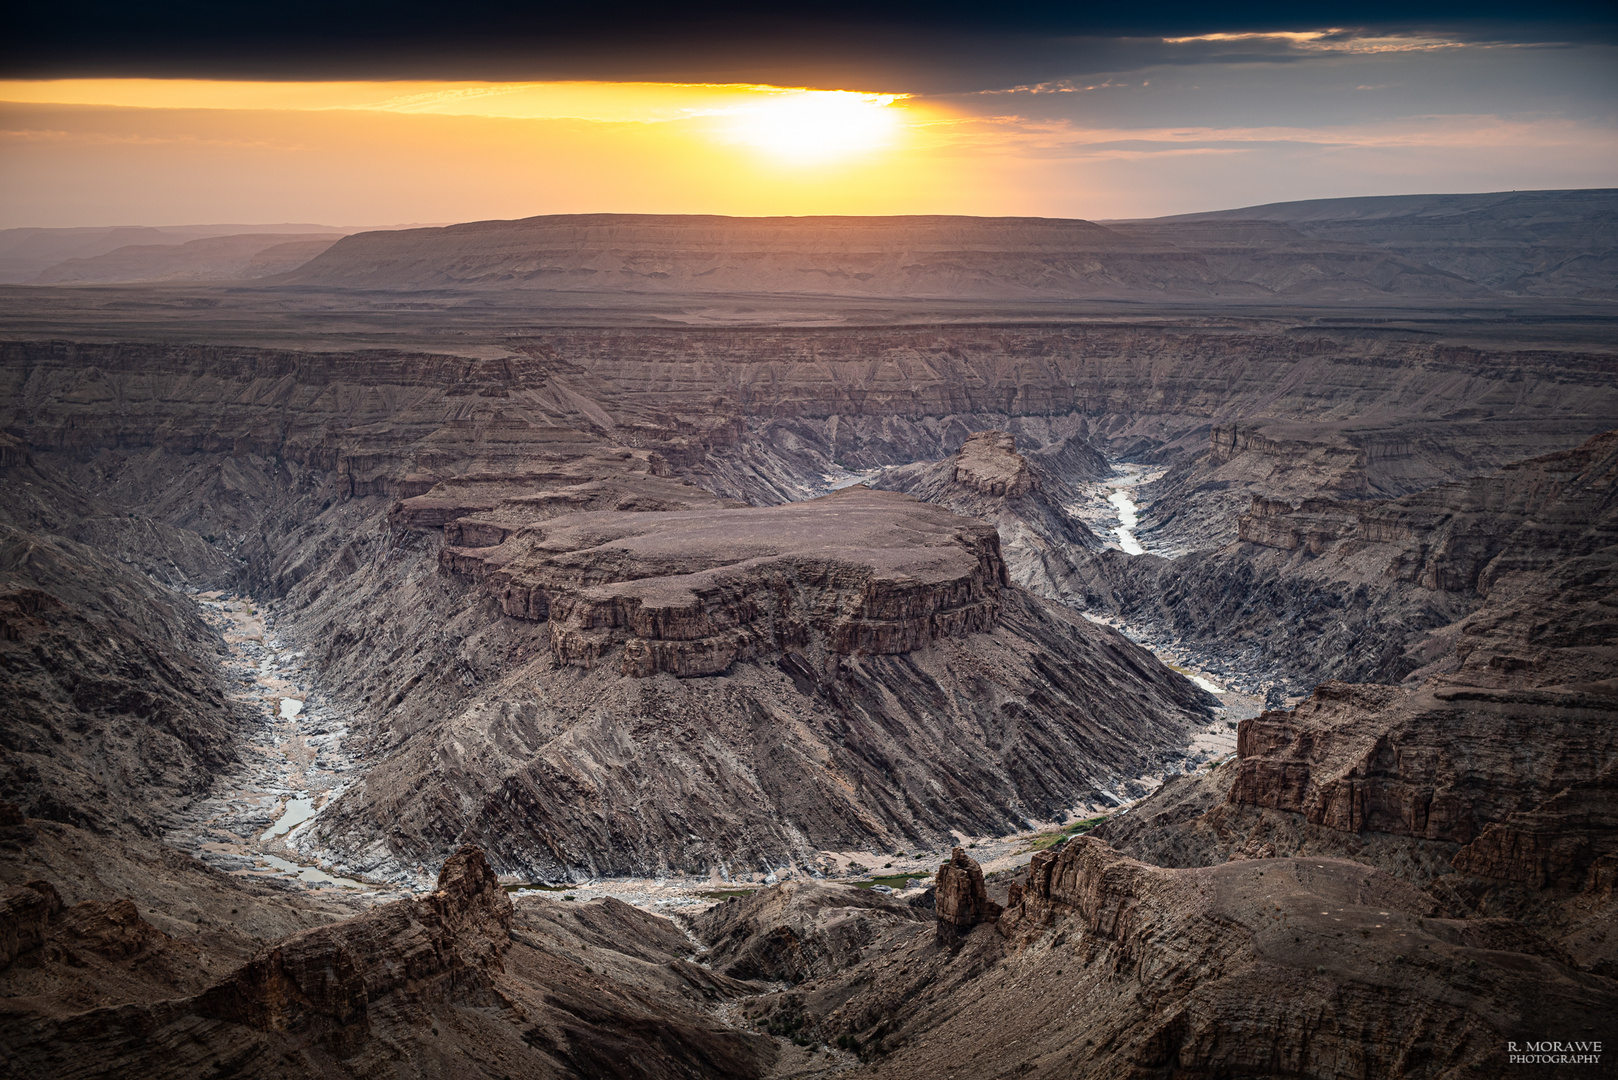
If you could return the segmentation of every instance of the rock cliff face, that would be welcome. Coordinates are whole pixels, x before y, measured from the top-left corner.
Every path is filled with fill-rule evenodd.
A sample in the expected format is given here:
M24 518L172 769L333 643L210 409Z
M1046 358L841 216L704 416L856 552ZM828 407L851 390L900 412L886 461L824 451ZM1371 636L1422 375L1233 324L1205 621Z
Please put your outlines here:
M856 489L785 507L663 512L588 513L552 519L539 529L519 531L492 548L445 547L444 564L481 580L508 615L549 622L550 649L557 663L593 667L611 654L625 675L646 677L665 671L681 677L722 674L738 659L779 658L797 649L821 665L829 655L896 655L924 648L936 640L990 630L997 620L1005 572L995 531L904 498Z
M1015 435L989 430L972 434L955 454L941 462L904 466L883 472L873 486L903 492L995 526L1011 579L1024 588L1049 597L1069 595L1082 587L1081 553L1102 546L1093 533L1066 509L1081 499L1075 485L1108 474L1108 465L1086 444L1081 444L1087 452L1079 462L1070 438L1031 458L1018 453Z
M1612 527L1615 437L1607 434L1568 452L1526 462L1497 477L1454 485L1371 509L1359 517L1356 529L1377 531L1379 545L1410 545L1386 566L1420 589L1466 588L1475 609L1433 639L1430 663L1404 688L1325 683L1300 707L1242 722L1237 761L1191 786L1173 785L1097 833L1134 853L1173 865L1199 865L1254 853L1352 855L1425 887L1451 911L1511 914L1528 920L1594 971L1614 971L1602 926L1610 916L1610 867L1618 856L1612 832L1613 681L1618 675L1618 653L1610 613L1618 582Z
M763 503L810 495L833 461L857 470L947 457L978 429L1010 430L1028 455L1075 438L1120 453L1203 451L1209 425L1286 421L1289 441L1360 447L1369 458L1420 472L1386 492L1396 495L1569 445L1608 427L1617 405L1611 356L1544 349L1491 350L1341 336L1092 327L923 329L558 331L474 347L474 357L379 349L344 353L209 346L100 345L36 342L0 343L6 425L39 453L65 451L89 487L161 509L161 519L250 544L261 530L236 512L258 473L297 487L329 486L337 498L416 495L459 473L538 456L586 456L589 447L654 450L668 466L722 495ZM1234 534L1234 520L1255 491L1241 477L1202 478L1196 469L1177 512ZM1288 454L1242 470L1265 482L1260 494L1295 496L1304 489L1284 483ZM1353 422L1340 419L1342 392L1357 400Z
M1240 543L1173 561L1100 556L1088 572L1087 600L1230 660L1238 669L1255 670L1260 656L1305 688L1327 678L1394 682L1472 663L1545 668L1559 656L1576 666L1583 654L1558 652L1558 636L1527 632L1525 604L1539 603L1580 626L1565 632L1599 650L1607 635L1585 601L1603 594L1618 528L1613 492L1618 459L1618 433L1606 433L1572 449L1510 465L1498 473L1444 484L1393 500L1256 499L1239 518ZM1468 617L1490 602L1518 631L1524 633L1494 658L1471 657L1490 622ZM1557 678L1580 682L1569 669Z
M940 921L942 935L871 919L869 958L847 970L816 970L790 987L742 1006L765 1026L859 1050L879 1077L943 1076L969 1056L975 1070L1034 1077L1149 1077L1165 1075L1425 1076L1508 1073L1508 1042L1534 1038L1593 1041L1604 1039L1618 991L1611 979L1572 967L1555 947L1510 918L1447 918L1429 896L1384 871L1341 858L1271 858L1196 869L1164 869L1132 860L1094 839L1080 837L1035 855L999 919L966 928ZM972 876L951 860L964 885Z

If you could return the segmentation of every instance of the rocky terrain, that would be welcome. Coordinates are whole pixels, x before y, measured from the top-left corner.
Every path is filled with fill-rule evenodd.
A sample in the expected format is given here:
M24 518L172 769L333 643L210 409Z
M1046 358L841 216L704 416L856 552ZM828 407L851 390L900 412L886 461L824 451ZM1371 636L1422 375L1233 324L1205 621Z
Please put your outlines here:
M1103 457L1087 444L1068 438L1036 455L1034 466L1017 451L1016 438L1007 432L974 432L947 461L897 467L882 474L872 486L903 492L995 526L1012 580L1033 592L1053 597L1073 594L1081 571L1076 562L1080 553L1101 548L1102 542L1070 509L1083 498L1076 486L1108 475L1112 471Z
M465 848L446 861L432 893L278 939L238 965L218 967L218 957L152 927L129 900L65 904L48 882L17 886L0 897L12 926L3 973L8 1010L0 1016L9 1072L65 1076L128 1075L385 1075L406 1060L422 1076L760 1077L781 1053L767 1036L733 1030L714 1017L707 1003L751 989L688 962L692 943L672 924L611 901L559 912L560 903L512 905L477 848Z
M934 220L821 222L538 219L352 238L289 277L238 289L169 285L7 290L0 298L0 785L0 1075L531 1076L1118 1076L1509 1076L1508 1043L1613 1037L1614 725L1618 367L1599 312L1600 263L1550 266L1605 205L1600 192L1256 209L1164 237L1147 225ZM1346 298L1378 275L1383 299L1454 294L1460 307L1338 323L1320 314L1018 307L1028 295L1146 286ZM1493 263L1434 265L1454 229L1494 244ZM989 281L1013 298L949 307ZM757 308L757 289L791 286L799 296ZM1305 282L1293 272L1304 255L1333 271ZM1509 293L1532 310L1478 314Z
M1328 678L1395 683L1453 669L1469 648L1469 617L1499 592L1498 602L1532 587L1549 611L1568 606L1551 598L1586 573L1602 580L1615 533L1613 485L1618 439L1610 432L1569 450L1514 464L1497 473L1450 482L1393 500L1310 497L1256 497L1236 520L1238 541L1177 559L1126 559L1104 552L1090 569L1089 602L1172 640L1221 656L1236 668L1251 669L1260 655L1288 685L1306 688ZM1549 654L1524 642L1526 656L1510 663L1543 665ZM1575 594L1593 598L1600 590L1587 581Z
M497 507L440 526L460 542L391 556L402 579L389 578L387 593L411 595L416 618L384 619L372 632L356 632L350 612L372 599L329 590L312 604L309 625L329 628L313 651L328 671L374 670L381 655L413 654L409 678L392 677L379 715L390 755L319 819L313 838L340 854L338 865L374 872L430 858L437 845L461 835L497 838L501 866L541 880L610 873L712 872L722 878L820 862L818 851L934 845L953 828L991 834L1104 802L1120 784L1177 758L1208 699L1121 636L1009 586L994 531L897 495L856 489L777 508L656 509L682 497L701 506L707 494L663 480L664 498L635 510L569 510L574 489L559 488L540 524L519 524L511 510L541 514L534 501ZM467 633L448 695L433 637L446 625ZM397 504L391 519L424 521L432 492ZM382 846L369 823L381 816L399 824ZM636 498L645 501L654 478L643 478Z

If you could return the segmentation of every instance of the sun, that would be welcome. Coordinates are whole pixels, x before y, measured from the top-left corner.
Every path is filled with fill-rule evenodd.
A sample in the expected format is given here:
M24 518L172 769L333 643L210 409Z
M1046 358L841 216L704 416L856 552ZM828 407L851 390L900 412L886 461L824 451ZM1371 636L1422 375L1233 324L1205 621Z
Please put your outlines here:
M783 159L799 163L829 162L865 154L888 147L896 140L901 124L900 109L894 106L900 95L863 93L850 91L782 90L772 91L762 100L733 108L721 130L726 140L743 143Z

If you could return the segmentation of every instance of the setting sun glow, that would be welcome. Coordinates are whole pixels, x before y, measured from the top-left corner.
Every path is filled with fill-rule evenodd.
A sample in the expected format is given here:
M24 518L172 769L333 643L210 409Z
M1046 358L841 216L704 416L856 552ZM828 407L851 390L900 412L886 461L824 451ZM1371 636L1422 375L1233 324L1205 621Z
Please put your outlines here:
M895 96L841 91L788 90L776 92L762 100L735 107L725 133L736 141L795 162L808 163L828 162L892 146L899 132L901 119Z

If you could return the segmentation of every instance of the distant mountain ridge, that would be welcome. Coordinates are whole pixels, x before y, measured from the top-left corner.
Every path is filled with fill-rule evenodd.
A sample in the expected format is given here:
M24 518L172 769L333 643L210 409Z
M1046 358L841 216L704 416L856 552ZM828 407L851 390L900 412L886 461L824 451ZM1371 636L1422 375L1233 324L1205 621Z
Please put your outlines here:
M324 235L335 238L357 230L352 228L303 223L299 224L209 224L174 226L123 226L67 228L25 227L0 230L0 283L18 283L27 282L69 260L93 259L129 246L177 246L205 238L248 235L272 235L284 242L301 236Z
M29 284L112 283L174 281L249 280L293 270L325 250L339 238L335 235L253 233L200 238L180 244L128 245L91 258L68 259L34 276Z
M1131 222L1108 222L1108 227L1126 233L1143 228L1160 237L1167 230L1206 228L1232 231L1261 222L1287 226L1311 241L1365 245L1469 279L1490 289L1512 294L1613 297L1618 274L1618 188L1453 195L1382 196L1300 201Z
M1111 299L1179 299L1361 301L1376 299L1449 300L1536 296L1618 298L1618 190L1464 196L1402 196L1316 201L1103 225L1076 219L942 216L741 218L706 215L559 215L350 235L297 269L265 284L373 290L513 290L763 294L1024 300Z

